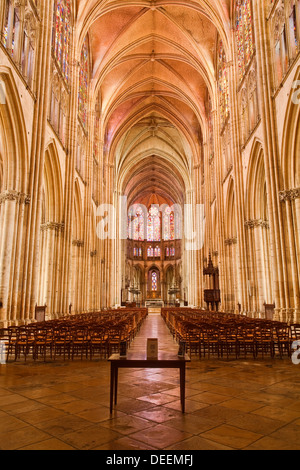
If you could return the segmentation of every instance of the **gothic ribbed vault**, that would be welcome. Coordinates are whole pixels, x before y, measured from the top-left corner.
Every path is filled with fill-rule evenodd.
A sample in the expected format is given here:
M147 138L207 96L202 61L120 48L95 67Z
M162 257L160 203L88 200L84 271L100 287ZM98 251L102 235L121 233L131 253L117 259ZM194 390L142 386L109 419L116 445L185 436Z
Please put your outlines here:
M167 176L176 176L177 183L165 196L182 204L184 191L188 189L191 169L200 162L203 142L207 139L207 115L205 103L209 94L214 103L216 73L215 66L216 42L219 34L226 45L229 28L230 1L187 1L134 1L117 2L78 1L79 17L82 29L79 39L82 43L88 32L92 59L92 81L95 100L100 92L101 121L103 133L102 138L106 158L122 179L122 190L134 185L135 190L128 189L130 198L136 199L140 189L142 198L148 192L165 193ZM133 181L129 181L128 172L138 160L139 164L134 170Z

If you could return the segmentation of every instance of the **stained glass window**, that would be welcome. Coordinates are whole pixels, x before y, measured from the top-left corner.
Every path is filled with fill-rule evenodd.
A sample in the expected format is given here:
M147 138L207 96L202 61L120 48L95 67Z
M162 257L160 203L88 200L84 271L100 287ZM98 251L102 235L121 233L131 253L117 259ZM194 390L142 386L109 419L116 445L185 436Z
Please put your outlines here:
M88 39L86 36L82 50L81 55L80 66L79 89L78 97L79 105L78 111L79 115L82 124L86 129L87 123L88 96L89 76L89 50Z
M10 1L8 0L6 0L5 13L4 21L3 34L3 43L6 48L8 46L8 42L9 24L9 15Z
M158 208L156 206L152 206L149 211L148 217L148 221L147 240L150 241L161 241L161 222Z
M296 6L294 3L291 8L291 12L289 18L289 24L291 49L292 57L294 57L297 52L299 48L299 44L297 34L297 21ZM299 8L300 4L298 1L298 6Z
M164 213L164 240L167 241L174 240L175 238L175 217L174 213L171 209L170 207L167 207Z
M161 250L159 246L156 246L154 252L154 257L156 258L160 258L161 254Z
M2 38L3 43L6 48L11 50L11 53L13 56L16 51L18 44L17 44L19 39L20 11L18 5L14 5L11 1L7 1L5 8L3 30L3 40Z
M127 233L128 239L130 239L131 241L132 237L132 220L131 215L128 215L128 226L127 224L128 229Z
M144 234L145 226L144 215L143 211L141 207L138 207L135 213L135 216L133 222L133 239L136 241L144 241Z
M182 234L183 228L182 226L183 222L183 218L182 211L181 207L177 205L175 208L174 216L175 220L174 222L175 226L175 239L180 240L182 239Z
M97 98L97 100L95 106L95 110L94 131L94 146L93 148L94 156L98 162L99 161L100 143L100 129L101 123L100 125L101 111L101 92L99 92Z
M12 53L13 56L17 48L17 36L16 32L18 28L17 27L18 23L19 25L19 17L17 9L15 9L14 13L14 17L12 35L12 43L11 47Z
M52 41L54 53L58 64L64 76L67 81L69 78L69 62L70 54L71 32L71 11L70 0L55 0L54 5L53 37Z
M220 99L220 110L222 125L224 125L229 115L229 88L228 69L226 61L226 56L224 47L222 41L220 41L219 46L219 53L218 76L219 91Z
M157 292L158 288L158 274L155 270L154 272L153 270L151 278L152 282L152 290L153 292Z
M154 251L153 247L149 246L151 247L148 247L147 254L148 258L150 258L154 257Z
M238 66L239 78L241 81L249 65L253 55L254 51L253 21L252 14L251 4L251 0L237 0L236 11L236 34L237 44Z
M175 219L174 212L171 212L170 217L170 233L169 238L170 240L174 240L175 238Z

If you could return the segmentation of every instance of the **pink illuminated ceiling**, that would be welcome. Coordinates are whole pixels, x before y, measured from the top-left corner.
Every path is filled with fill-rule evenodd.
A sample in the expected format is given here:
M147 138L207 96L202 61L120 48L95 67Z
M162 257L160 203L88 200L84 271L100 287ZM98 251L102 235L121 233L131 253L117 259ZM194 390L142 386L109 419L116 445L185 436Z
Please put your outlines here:
M206 102L208 94L215 100L216 60L216 45L219 34L225 42L230 30L230 0L158 1L115 1L77 0L78 11L77 16L83 32L80 41L88 32L93 63L92 81L96 97L100 89L105 157L115 166L117 173L124 173L123 190L132 202L141 199L150 198L153 194L174 202L182 202L186 183L184 175L189 173L194 165L199 164L202 154L202 146L206 139L207 121Z

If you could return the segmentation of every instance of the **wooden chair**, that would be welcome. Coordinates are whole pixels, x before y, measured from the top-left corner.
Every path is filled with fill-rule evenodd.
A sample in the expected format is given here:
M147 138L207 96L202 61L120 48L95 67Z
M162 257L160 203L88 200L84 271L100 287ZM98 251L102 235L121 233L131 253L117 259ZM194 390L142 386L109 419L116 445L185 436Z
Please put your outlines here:
M86 359L88 358L89 348L89 341L87 331L87 329L82 327L77 327L79 328L74 328L72 332L71 333L71 341L70 345L71 349L71 357L73 361L75 356L80 356L82 361L84 355Z
M115 353L118 353L120 349L120 343L123 339L122 334L120 329L116 327L114 327L108 330L107 333L107 340L106 342L107 346L108 356L110 356Z
M107 338L105 338L105 334L102 328L98 327L99 328L92 329L90 332L90 338L89 347L90 359L92 360L95 355L98 354L100 358L107 358L108 349Z
M252 355L255 360L257 354L255 336L255 326L250 326L250 325L243 328L240 335L239 336L239 342L240 354L244 353L243 354L246 359L248 353L252 354Z
M219 340L221 357L223 357L225 352L228 360L230 355L235 355L233 356L237 359L239 356L239 343L237 335L237 328L227 326L222 330L221 331Z
M271 358L275 358L275 345L272 328L264 326L256 328L255 338L256 356L257 358L259 353L261 353L263 358L267 355L269 354Z
M24 327L19 327L16 331L16 337L14 341L15 356L15 360L20 359L22 354L24 356L25 362L27 361L27 357L31 352L33 356L34 354L34 341L35 339L31 329Z
M6 362L8 362L10 357L11 356L15 356L15 347L17 339L17 337L18 327L9 327L7 330L8 338L7 353L6 358Z
M56 360L57 356L63 356L64 362L66 359L66 355L70 360L71 348L71 340L69 330L69 328L58 328L60 329L55 329L53 333L53 353L52 351L54 361Z
M39 328L35 330L33 334L34 338L34 352L33 356L34 360L38 360L41 355L46 363L46 361L48 351L51 359L52 355L53 341L53 330L50 328Z
M206 356L207 353L209 359L212 355L218 355L216 356L220 357L220 344L219 333L218 329L210 326L207 326L203 328L201 338L201 355Z
M282 359L285 354L286 353L288 357L291 357L291 352L292 342L291 331L289 327L277 327L276 330L276 339L275 343L277 347L280 357Z
M187 332L187 347L189 352L191 356L194 354L200 357L201 353L201 343L200 341L201 333L199 328L189 328Z

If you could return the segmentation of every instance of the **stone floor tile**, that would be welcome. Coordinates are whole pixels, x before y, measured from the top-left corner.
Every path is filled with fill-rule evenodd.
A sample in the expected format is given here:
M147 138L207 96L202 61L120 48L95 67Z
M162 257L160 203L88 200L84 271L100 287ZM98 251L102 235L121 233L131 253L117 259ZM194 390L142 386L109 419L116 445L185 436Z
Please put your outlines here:
M201 434L200 437L210 440L235 449L242 449L250 445L259 439L263 437L262 435L245 430L229 425L223 425L205 432Z
M187 433L180 431L160 424L158 425L138 432L131 435L132 439L140 441L152 447L159 449L165 449L170 446L182 441L192 436Z

